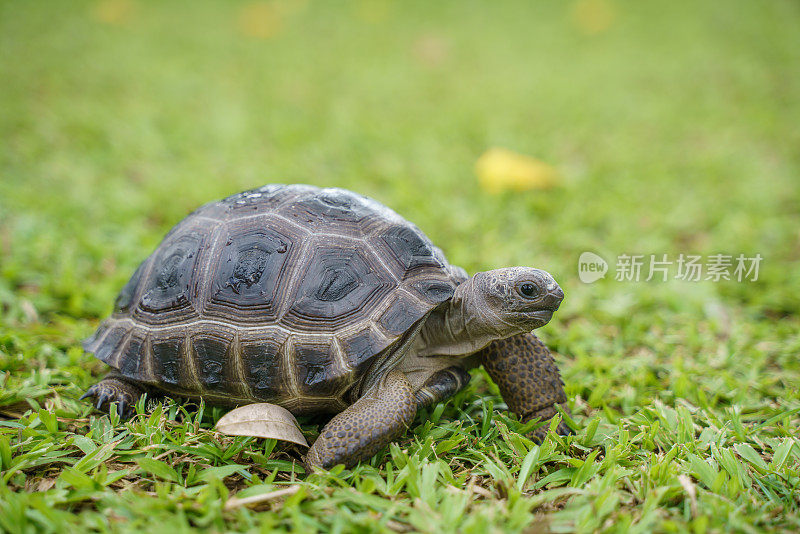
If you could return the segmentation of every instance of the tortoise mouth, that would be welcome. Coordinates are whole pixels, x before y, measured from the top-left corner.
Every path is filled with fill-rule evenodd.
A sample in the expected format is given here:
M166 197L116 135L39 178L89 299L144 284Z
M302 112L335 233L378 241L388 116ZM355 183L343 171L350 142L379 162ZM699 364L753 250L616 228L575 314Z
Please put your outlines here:
M546 309L539 309L526 313L527 317L534 319L541 326L549 322L552 318L554 310Z
M526 306L519 311L529 316L540 317L538 316L544 317L548 320L552 317L553 313L559 309L562 299L555 295L549 294L542 300L533 305Z

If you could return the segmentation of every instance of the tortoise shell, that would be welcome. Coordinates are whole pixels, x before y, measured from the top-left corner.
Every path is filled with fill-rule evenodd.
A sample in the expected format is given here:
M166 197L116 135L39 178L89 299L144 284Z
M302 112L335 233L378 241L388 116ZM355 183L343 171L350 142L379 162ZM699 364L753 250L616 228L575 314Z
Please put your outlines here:
M203 398L226 404L269 402L283 405L296 413L343 409L348 403L348 390L362 378L371 364L435 307L453 296L458 271L418 228L378 202L348 191L297 185L269 185L205 205L177 224L138 269L120 292L112 313L84 343L85 349L129 379L175 394Z

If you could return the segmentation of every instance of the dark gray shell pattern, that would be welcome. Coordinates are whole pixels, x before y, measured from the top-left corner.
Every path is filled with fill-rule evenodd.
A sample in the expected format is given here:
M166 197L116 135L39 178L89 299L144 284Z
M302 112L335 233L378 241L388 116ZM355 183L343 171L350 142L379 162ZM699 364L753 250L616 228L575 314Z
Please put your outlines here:
M84 344L85 349L129 379L176 395L205 398L212 402L231 405L261 402L279 403L296 413L341 410L353 401L348 391L363 378L372 365L438 305L450 299L464 272L449 265L444 256L418 228L378 202L346 190L297 185L269 185L205 205L174 226L154 252L139 267L116 299L113 313Z

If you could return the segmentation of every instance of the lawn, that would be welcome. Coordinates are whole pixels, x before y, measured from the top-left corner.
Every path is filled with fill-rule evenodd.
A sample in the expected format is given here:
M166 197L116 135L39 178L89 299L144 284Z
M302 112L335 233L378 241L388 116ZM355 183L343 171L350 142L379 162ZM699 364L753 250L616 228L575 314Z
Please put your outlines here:
M301 0L258 2L153 2L141 0L30 2L2 0L0 15L0 532L183 532L197 527L214 531L452 532L591 531L649 532L798 531L800 523L800 7L793 1L684 1L661 3L585 0L565 2L424 2L358 1L339 5ZM554 351L566 384L575 435L551 435L539 446L528 440L485 373L476 369L469 387L445 403L421 412L406 436L357 468L306 477L297 463L301 450L272 440L224 436L213 431L219 408L188 412L173 403L157 404L125 424L76 400L106 369L79 345L111 310L116 293L171 226L201 204L262 184L296 182L345 187L373 197L414 222L457 264L472 272L511 265L532 265L551 271L566 293L564 304L540 335ZM537 158L559 170L559 184L550 189L490 194L480 187L474 164L492 146ZM757 278L687 281L676 277L680 255L710 256L762 257ZM589 250L610 262L606 277L588 285L578 278L578 257ZM618 257L641 254L646 262L640 280L617 280ZM666 276L645 281L650 256L673 261ZM289 489L253 506L229 501ZM300 420L309 440L318 433L317 421Z

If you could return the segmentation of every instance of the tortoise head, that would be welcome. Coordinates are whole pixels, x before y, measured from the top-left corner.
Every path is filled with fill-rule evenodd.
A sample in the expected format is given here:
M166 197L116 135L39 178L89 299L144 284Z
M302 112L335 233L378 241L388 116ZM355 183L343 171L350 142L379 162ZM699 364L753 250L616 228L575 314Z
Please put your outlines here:
M500 338L536 329L547 324L563 299L564 293L550 274L540 269L525 267L512 267L477 273L472 280L472 292L471 299L486 326L495 330Z

